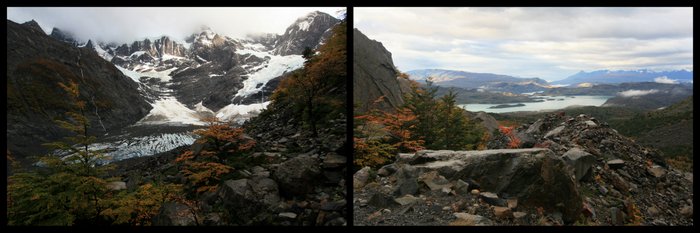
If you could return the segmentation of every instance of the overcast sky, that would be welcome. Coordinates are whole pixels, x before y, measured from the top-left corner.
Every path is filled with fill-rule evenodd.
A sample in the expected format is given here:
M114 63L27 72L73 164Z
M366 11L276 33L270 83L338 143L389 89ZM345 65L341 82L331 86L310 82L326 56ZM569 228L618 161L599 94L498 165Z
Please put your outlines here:
M272 33L283 34L285 29L298 18L317 10L337 17L337 11L346 8L342 7L292 7L280 8L260 7L256 8L248 7L243 8L223 7L117 7L98 8L76 7L7 7L7 18L20 24L33 19L38 22L45 32L50 33L54 27L64 30L73 32L78 38L83 40L92 39L110 42L127 43L139 40L167 35L176 40L184 41L184 38L198 31L202 25L209 26L214 32L234 38L241 38L250 33Z
M684 69L693 70L693 18L692 8L645 8L354 8L354 26L370 38L381 42L391 52L396 66L403 72L416 69L437 68L503 74L519 77L539 77L549 81L563 79L579 71L631 69L644 69L661 70Z

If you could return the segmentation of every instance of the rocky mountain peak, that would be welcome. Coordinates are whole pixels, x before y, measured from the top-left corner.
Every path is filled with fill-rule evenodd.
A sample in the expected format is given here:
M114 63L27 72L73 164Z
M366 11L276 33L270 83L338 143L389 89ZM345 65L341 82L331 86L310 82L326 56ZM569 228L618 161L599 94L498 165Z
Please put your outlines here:
M299 18L285 30L285 32L277 42L274 51L275 54L280 55L284 55L301 54L306 47L312 48L316 48L328 30L341 21L336 18L328 14L318 11L314 11L303 17Z
M354 102L360 104L357 110L359 113L368 111L374 101L384 95L383 101L377 106L380 110L387 111L393 111L394 108L401 106L404 102L403 97L403 93L410 91L410 85L408 80L402 78L398 78L398 72L395 68L391 53L380 42L373 40L362 34L359 30L355 29L353 36L354 52L353 62L354 72L353 84Z
M72 32L64 31L58 28L54 27L51 31L50 36L60 41L61 41L77 46L79 43Z
M32 19L32 20L26 22L22 24L22 25L27 27L38 32L45 33L41 27L36 21Z

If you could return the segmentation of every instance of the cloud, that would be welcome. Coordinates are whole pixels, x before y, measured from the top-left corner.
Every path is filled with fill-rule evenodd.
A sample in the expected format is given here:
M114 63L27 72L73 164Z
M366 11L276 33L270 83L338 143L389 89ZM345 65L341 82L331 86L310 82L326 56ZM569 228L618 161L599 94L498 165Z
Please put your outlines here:
M392 54L396 65L405 71L414 69L437 68L504 74L522 77L538 77L552 81L565 78L582 70L588 71L605 69L614 70L635 70L639 69L662 70L693 69L693 13L690 7L680 8L664 7L660 8L644 7L606 8L602 7L586 8L534 8L368 8L354 8L354 26L372 39L382 42Z
M656 93L659 91L655 89L650 89L652 90L630 90L619 92L618 95L622 97L630 97L639 96Z
M253 33L272 33L283 34L285 29L297 19L313 11L318 10L335 16L337 11L344 7L291 7L283 8L261 7L188 7L105 7L101 8L89 7L7 7L7 18L18 23L22 23L33 19L37 21L48 35L54 27L74 33L77 39L84 41L90 39L107 42L129 43L135 40L158 37L165 35L181 41L186 37L196 32L204 25L211 27L217 33L234 38L240 38Z
M654 79L654 81L658 83L671 84L678 84L679 82L678 80L670 79L666 76L662 76Z

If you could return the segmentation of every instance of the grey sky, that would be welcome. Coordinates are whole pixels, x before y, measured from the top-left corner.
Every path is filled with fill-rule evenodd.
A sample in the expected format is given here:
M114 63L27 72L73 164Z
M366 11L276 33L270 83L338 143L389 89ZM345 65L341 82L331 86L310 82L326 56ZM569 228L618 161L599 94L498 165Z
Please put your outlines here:
M430 68L438 68L512 75L519 77L538 77L551 81L562 79L582 70L588 71L604 69L616 70L643 69L661 70L684 69L693 70L693 29L692 8L545 8L536 8L354 8L354 26L372 39L380 41L392 54L396 65L403 71Z
M127 43L137 40L167 35L176 40L183 40L187 36L198 31L202 25L209 26L214 32L234 38L241 38L250 33L275 33L280 34L298 18L317 10L337 17L336 12L345 7L289 7L283 8L261 7L241 7L237 8L229 7L115 7L99 8L77 7L7 7L7 18L20 24L34 18L48 34L55 27L72 32L81 40L93 39L100 41Z

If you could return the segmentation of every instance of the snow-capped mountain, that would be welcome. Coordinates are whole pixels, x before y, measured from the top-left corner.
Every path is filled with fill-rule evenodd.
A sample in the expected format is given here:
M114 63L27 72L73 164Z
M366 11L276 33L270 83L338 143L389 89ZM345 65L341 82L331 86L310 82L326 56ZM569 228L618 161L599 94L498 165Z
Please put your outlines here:
M273 53L279 55L301 54L306 47L314 49L319 45L322 40L330 35L330 29L341 20L322 12L316 11L297 19L293 24L288 27L283 35L278 39Z
M203 124L199 119L204 115L213 115L226 120L245 119L268 105L267 100L284 74L302 67L305 60L300 56L305 47L316 48L329 34L331 28L340 21L332 16L316 11L299 18L289 26L283 35L268 33L253 34L243 38L230 38L217 33L211 28L203 26L183 41L176 41L167 36L142 40L116 46L112 44L88 42L85 46L92 48L104 59L110 61L122 72L140 85L140 90L153 107L150 113L139 123L164 123ZM55 29L55 38L69 42L73 41L70 33Z
M268 99L285 74L302 67L305 60L301 55L305 47L316 48L340 20L321 12L312 12L291 24L283 34L261 33L239 38L231 38L217 33L214 29L204 26L186 37L184 41L177 41L168 36L149 38L119 45L114 43L89 40L84 43L74 39L70 32L54 29L51 37L75 47L94 50L93 60L101 58L109 62L129 81L135 83L136 92L151 107L147 114L119 131L109 135L97 146L110 149L108 154L118 160L135 156L145 156L169 150L184 144L172 141L192 142L196 137L191 130L205 126L204 118L214 116L222 120L241 123L265 109L269 103ZM136 137L131 132L147 132ZM37 25L32 27L42 29Z

